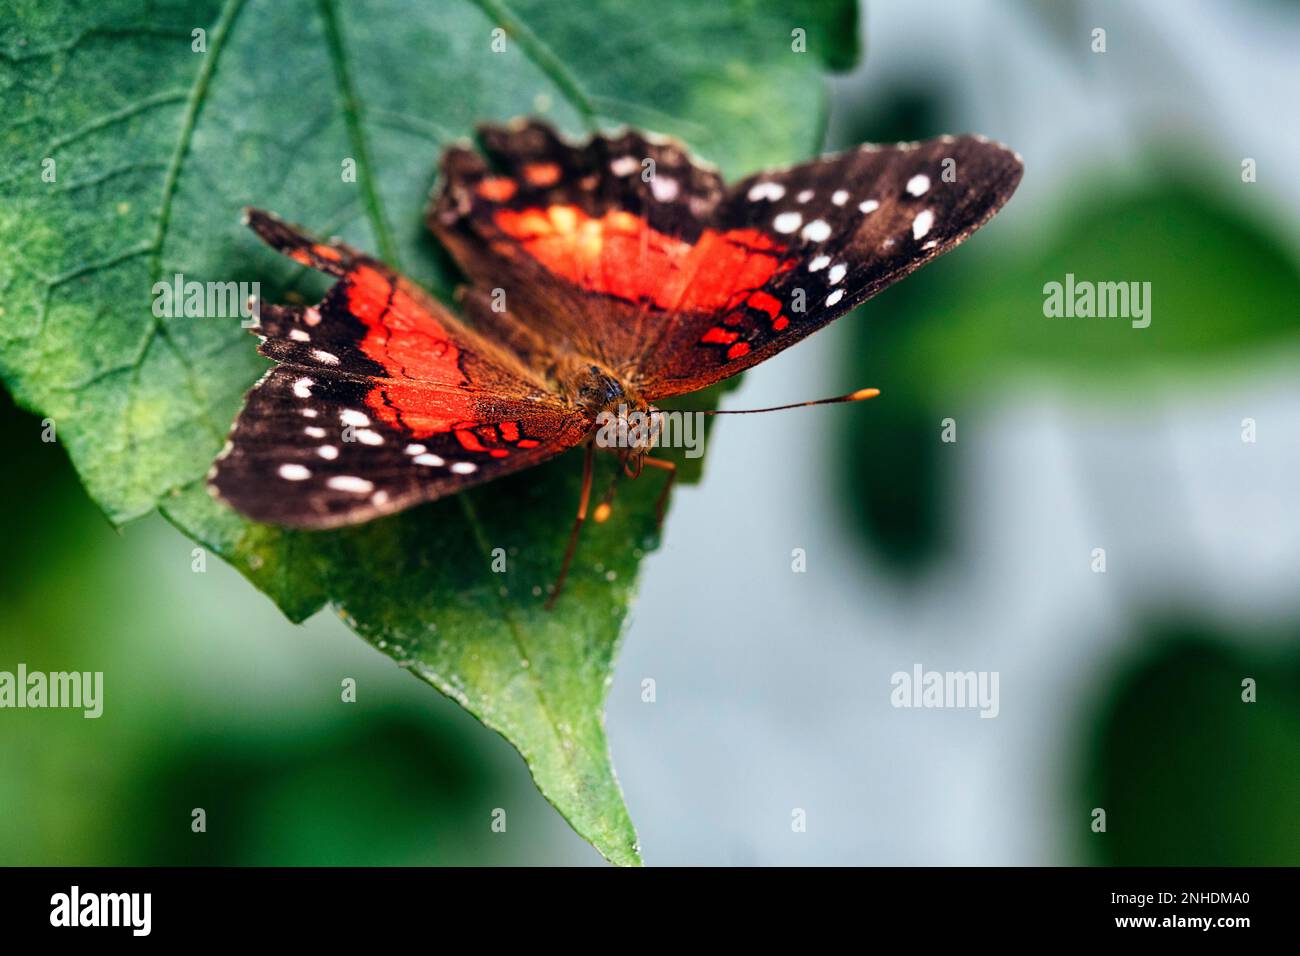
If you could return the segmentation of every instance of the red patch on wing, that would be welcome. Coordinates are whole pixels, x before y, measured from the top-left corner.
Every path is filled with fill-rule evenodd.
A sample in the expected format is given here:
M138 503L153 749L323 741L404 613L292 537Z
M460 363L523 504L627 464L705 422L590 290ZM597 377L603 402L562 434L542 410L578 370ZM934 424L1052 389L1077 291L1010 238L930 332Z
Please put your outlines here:
M286 247L281 250L290 258L303 265L331 272L330 265L340 263L342 257L338 250L324 243L313 243L308 245L293 247Z
M368 357L385 367L393 380L371 390L365 402L377 417L393 426L404 427L418 438L451 430L454 425L475 418L473 399L454 390L468 382L459 362L460 353L434 315L402 285L371 265L360 265L348 275L346 292L349 311L363 323L367 332L359 345Z
M714 344L730 344L736 341L740 334L735 331L731 331L715 326L707 330L700 339L701 343Z
M757 229L705 230L694 243L659 232L642 219L625 211L615 209L596 219L573 205L557 205L545 208L501 209L495 213L495 224L549 270L590 291L608 294L632 301L648 301L665 310L713 312L737 308L750 293L766 284L772 277L793 267L795 262L783 260L785 248Z
M560 180L562 173L560 166L553 162L538 162L525 165L523 169L524 178L529 184L538 187L548 187L554 185Z
M781 307L780 301L766 292L760 290L752 294L747 300L749 305L767 313L770 317L774 318L780 313Z
M514 196L517 191L517 184L512 180L506 177L486 177L478 183L477 191L480 196L490 201L497 202L505 202Z

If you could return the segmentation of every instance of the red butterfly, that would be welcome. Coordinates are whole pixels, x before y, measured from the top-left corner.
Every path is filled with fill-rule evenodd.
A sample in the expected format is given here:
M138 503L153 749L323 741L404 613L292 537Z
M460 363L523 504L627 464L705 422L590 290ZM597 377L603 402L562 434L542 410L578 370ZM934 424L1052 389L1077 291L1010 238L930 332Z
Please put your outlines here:
M362 522L532 466L585 442L587 453L579 512L564 571L588 504L597 416L623 407L644 412L661 399L698 390L743 371L789 346L963 241L1007 202L1023 174L1020 156L982 137L948 136L919 143L863 147L785 169L758 173L730 187L675 142L632 131L571 145L537 120L480 129L485 158L466 146L447 149L427 223L469 277L459 297L468 325L413 283L373 258L336 242L321 242L266 213L250 209L247 222L268 243L291 258L340 278L316 306L261 306L261 352L278 363L252 390L209 477L213 493L254 520L315 530ZM641 447L619 449L630 475L646 464L671 468Z

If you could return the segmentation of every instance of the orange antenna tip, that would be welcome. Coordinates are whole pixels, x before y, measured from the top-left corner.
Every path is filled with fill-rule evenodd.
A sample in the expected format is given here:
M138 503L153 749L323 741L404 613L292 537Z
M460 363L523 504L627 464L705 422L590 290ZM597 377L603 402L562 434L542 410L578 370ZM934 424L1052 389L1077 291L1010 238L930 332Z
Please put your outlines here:
M726 410L707 410L702 414L713 415L742 414L752 414L840 403L844 403L873 398L880 395L880 389L873 387L866 387L845 395L760 409Z

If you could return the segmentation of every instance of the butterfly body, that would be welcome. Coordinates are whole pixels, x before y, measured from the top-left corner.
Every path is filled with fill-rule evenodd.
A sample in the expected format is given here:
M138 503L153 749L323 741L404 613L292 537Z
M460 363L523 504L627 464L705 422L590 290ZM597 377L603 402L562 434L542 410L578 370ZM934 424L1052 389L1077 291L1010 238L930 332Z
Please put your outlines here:
M662 399L696 391L751 367L811 333L968 237L1007 201L1022 174L1019 156L980 137L946 137L917 144L868 146L787 169L758 173L730 187L677 143L632 130L569 144L543 123L528 120L480 129L481 151L458 145L446 151L427 223L467 277L458 297L463 319L382 262L337 242L322 242L264 212L249 210L248 223L266 242L296 261L334 275L338 281L318 305L261 307L261 351L278 364L252 391L209 477L212 492L255 520L304 528L326 528L366 521L534 465L592 439L602 414L650 413ZM648 461L643 443L617 449L629 474Z

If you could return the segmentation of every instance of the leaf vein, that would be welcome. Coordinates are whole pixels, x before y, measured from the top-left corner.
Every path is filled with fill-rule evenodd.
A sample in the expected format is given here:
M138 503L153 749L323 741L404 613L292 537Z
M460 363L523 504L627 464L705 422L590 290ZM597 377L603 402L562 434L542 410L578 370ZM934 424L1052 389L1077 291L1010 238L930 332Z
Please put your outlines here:
M159 280L162 269L162 255L170 224L173 205L184 163L188 155L198 116L205 102L210 83L236 17L243 6L245 0L228 0L222 10L212 36L211 48L206 54L189 92L180 133L165 176L154 237L151 244L150 288ZM201 409L200 419L219 442L224 435L224 428L212 419L210 409L204 401L197 385L195 368L184 351L174 342L167 325L150 310L154 329L177 358L185 373L188 391ZM140 366L154 338L151 334L140 353ZM131 387L128 392L128 418L130 413L136 389ZM138 383L138 373L132 377L132 387Z
M577 79L543 40L501 0L469 0L489 18L506 30L517 41L524 56L536 65L555 84L581 116L587 129L594 129L596 122L596 110L589 96Z
M345 122L358 170L358 181L361 187L363 201L375 232L380 254L385 261L400 271L401 266L395 243L381 204L371 164L362 108L351 74L346 51L336 12L334 0L319 0L318 5L326 35L326 44L342 104Z

